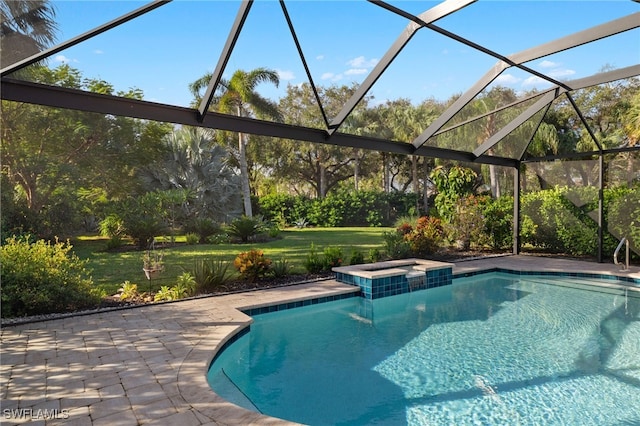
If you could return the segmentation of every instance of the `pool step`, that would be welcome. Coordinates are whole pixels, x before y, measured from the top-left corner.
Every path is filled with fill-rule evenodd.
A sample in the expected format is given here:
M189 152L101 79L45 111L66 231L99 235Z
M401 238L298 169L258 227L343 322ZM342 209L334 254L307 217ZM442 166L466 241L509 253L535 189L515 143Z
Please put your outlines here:
M624 295L631 297L640 298L640 286L629 283L613 280L593 278L583 277L563 277L545 276L543 277L533 277L521 278L519 282L531 282L537 284L555 285L585 290L595 291L618 295Z

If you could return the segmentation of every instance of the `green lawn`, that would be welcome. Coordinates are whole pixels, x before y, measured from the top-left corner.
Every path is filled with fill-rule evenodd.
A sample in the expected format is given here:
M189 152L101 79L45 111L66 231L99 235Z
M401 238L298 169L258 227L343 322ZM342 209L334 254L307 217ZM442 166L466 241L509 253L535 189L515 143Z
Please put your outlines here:
M344 255L344 262L347 263L353 250L360 250L367 257L370 249L377 248L382 249L384 245L382 233L392 228L359 227L355 228L323 228L287 229L280 234L282 238L268 242L247 244L191 245L182 244L163 250L165 267L164 273L151 281L147 280L142 270L142 251L131 251L118 253L105 251L106 239L94 237L79 238L72 241L75 253L82 259L88 259L87 267L91 270L94 283L105 290L109 294L114 294L125 280L138 284L139 289L143 291L155 291L163 285L173 286L176 277L193 266L195 259L208 258L224 260L232 262L239 253L253 249L260 249L264 251L265 256L273 260L285 258L293 265L293 273L305 273L303 264L313 242L319 254L325 247L332 246L342 247Z

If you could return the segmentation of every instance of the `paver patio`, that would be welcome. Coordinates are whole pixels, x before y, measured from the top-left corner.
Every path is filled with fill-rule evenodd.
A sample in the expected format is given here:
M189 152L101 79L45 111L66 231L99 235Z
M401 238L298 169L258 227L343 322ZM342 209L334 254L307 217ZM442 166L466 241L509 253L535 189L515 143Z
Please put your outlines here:
M252 319L239 310L355 292L357 288L329 280L293 286L111 311L20 325L3 327L1 334L0 394L3 424L18 424L113 425L157 424L202 425L293 424L242 409L225 401L214 393L207 384L206 370L216 351L239 330L249 325ZM639 267L624 272L616 265L526 256L505 256L455 263L454 274L496 267L518 270L539 270L619 275L640 279Z

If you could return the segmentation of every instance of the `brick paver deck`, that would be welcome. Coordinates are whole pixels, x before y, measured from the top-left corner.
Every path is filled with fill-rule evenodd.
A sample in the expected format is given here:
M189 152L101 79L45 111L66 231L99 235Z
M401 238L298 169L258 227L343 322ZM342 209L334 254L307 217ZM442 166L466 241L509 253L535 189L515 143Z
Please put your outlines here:
M232 336L251 322L251 318L238 310L351 292L357 288L329 280L294 286L112 311L21 325L3 327L1 335L0 381L1 419L3 424L17 424L114 425L156 424L161 425L278 425L291 423L242 409L223 400L208 387L205 372L216 351ZM456 263L453 274L495 267L528 270L554 270L566 272L588 272L629 276L640 279L639 268L622 273L616 265L522 256L508 256Z

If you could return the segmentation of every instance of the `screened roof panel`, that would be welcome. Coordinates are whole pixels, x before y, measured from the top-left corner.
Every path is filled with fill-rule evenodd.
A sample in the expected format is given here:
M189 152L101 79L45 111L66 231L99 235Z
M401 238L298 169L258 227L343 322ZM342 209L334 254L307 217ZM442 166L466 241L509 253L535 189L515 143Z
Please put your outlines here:
M192 2L177 1L166 4L55 54L47 59L47 65L52 68L65 64L81 71L85 78L104 80L114 86L114 92L127 91L132 88L142 89L144 100L187 107L192 104L193 99L188 86L214 67L237 11L237 5L229 2L209 1L201 2L196 14ZM148 2L54 1L60 23L60 40L76 37L111 20L116 19L141 7ZM109 13L105 19L90 12L103 9ZM195 55L193 49L185 49L185 44L199 46ZM210 16L217 16L218 25L211 26ZM180 28L179 35L175 33L175 28ZM84 18L78 20L78 13ZM28 74L20 77L28 79Z
M332 1L290 1L285 4L315 84L319 86L342 85L362 82L377 63L407 23L404 18L389 13L382 9L364 1L354 2ZM266 1L271 7L280 9L278 2Z
M448 123L446 128L452 130L445 130L437 136L447 133L456 136L438 137L430 140L426 143L441 147L469 151L473 151L498 132L513 119L517 116L519 112L526 107L522 105L515 106L502 110L495 111L495 107L482 100L472 103L472 104L456 115L452 121L459 120L460 125L454 127L453 123ZM480 118L475 118L479 116L483 116Z
M525 64L533 69L562 81L567 81L590 76L608 69L619 69L638 64L640 57L640 29L635 29L611 36L594 42L540 58ZM629 46L630 50L623 49L619 46ZM550 87L547 83L544 87ZM632 50L635 45L636 51Z
M546 107L544 101L522 118L524 104L513 105L493 116L471 120L477 102L486 93L507 88L520 101L537 89L553 99L578 88L640 76L640 4L632 1L491 1L487 0L405 1L168 1L55 1L56 39L40 46L46 50L15 63L5 53L22 50L30 34L3 34L2 97L6 99L157 120L308 141L483 162L494 152L518 161L517 153L527 141L510 142ZM277 102L287 93L287 87L306 90L305 95L313 100L332 88L345 85L353 90L351 97L315 107L327 119L311 126L286 126L217 114L211 104L217 83L239 69L250 70L260 67L276 70L281 79L279 89L264 83L255 88L261 95ZM52 67L64 63L78 69L84 78L103 80L112 85L115 93L137 87L153 105L102 97L83 98L83 92L22 84L12 79L29 78L27 73L14 73L38 61ZM410 130L389 132L390 123L377 123L375 114L362 112L362 106L395 108L398 99L407 99L413 106L436 99L445 110L408 119ZM208 72L214 74L201 102L196 105L188 85ZM475 128L492 119L496 129L482 133ZM468 121L464 126L444 132L448 125ZM593 141L586 141L584 150L599 149ZM290 15L291 27L283 14L283 4ZM605 66L618 71L599 74Z
M524 152L531 141L547 109L542 109L536 113L503 138L493 147L488 152L489 155L493 155L516 159L521 158Z
M437 33L420 28L413 36L369 91L378 102L401 98L408 98L415 104L430 99L445 101L462 93L465 88L471 85L476 81L478 76L465 72L469 64L483 72L494 65L496 60L463 44Z
M640 5L631 1L534 1L487 1L479 0L453 14L443 18L434 24L500 54L509 55L537 46L615 19L623 17L640 10ZM601 55L608 53L600 51Z

